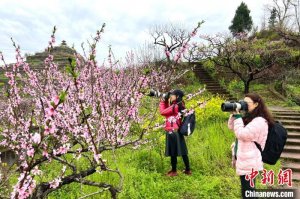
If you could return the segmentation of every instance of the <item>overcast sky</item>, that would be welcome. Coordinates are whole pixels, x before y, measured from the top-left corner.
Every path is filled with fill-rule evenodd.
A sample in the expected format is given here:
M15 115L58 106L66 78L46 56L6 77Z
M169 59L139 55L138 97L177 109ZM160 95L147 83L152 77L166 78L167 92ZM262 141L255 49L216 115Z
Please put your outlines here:
M60 44L62 40L66 40L68 45L72 46L74 44L75 48L80 52L80 45L88 39L101 27L102 23L107 23L98 54L98 60L104 59L107 55L109 45L111 45L116 57L124 57L126 52L143 44L149 39L149 27L155 24L163 24L171 22L184 24L189 29L195 27L198 21L206 20L199 32L211 34L227 31L238 5L243 1L239 0L130 0L109 0L105 1L97 0L66 0L62 1L56 0L47 1L37 0L28 0L24 1L12 0L0 0L0 49L8 62L13 62L14 52L10 38L11 36L20 45L23 53L32 53L44 50L50 37L54 25L57 25L57 44ZM244 0L250 10L255 25L260 26L263 14L264 6L272 0Z

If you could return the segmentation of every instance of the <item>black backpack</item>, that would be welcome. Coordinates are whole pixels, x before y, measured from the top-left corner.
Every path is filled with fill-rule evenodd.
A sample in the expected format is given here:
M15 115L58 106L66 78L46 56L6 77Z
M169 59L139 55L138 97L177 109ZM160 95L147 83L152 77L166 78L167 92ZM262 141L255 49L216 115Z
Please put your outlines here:
M183 121L179 129L179 133L185 136L190 136L194 131L196 122L195 113L194 111L193 113L188 115L183 118Z
M262 156L262 160L263 162L271 165L275 165L278 160L279 159L282 152L287 139L287 131L277 120L273 126L269 126L268 134L264 150L262 152L262 149L260 145L256 142L255 143L257 147L260 151Z

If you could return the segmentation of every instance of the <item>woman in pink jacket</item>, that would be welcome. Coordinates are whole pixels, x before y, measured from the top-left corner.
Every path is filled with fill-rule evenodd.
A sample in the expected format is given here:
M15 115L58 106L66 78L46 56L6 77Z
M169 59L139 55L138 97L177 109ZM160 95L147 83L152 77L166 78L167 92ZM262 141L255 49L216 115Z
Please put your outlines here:
M230 115L228 123L229 128L234 131L236 138L235 144L232 144L233 164L236 168L236 172L240 177L243 198L245 198L245 190L255 190L255 183L253 187L250 186L250 180L245 179L246 175L251 174L253 168L253 171L259 171L263 170L263 166L262 157L260 152L255 143L256 142L264 149L268 133L268 126L274 124L274 121L263 100L258 94L253 93L249 93L245 95L244 101L248 104L248 110L244 117L237 111Z
M175 90L170 94L169 101L162 99L159 106L161 115L166 117L165 129L166 133L166 146L165 155L171 157L172 170L167 173L167 176L177 176L177 156L182 156L186 169L182 172L188 175L191 175L191 172L189 163L188 152L185 141L184 136L177 132L181 124L181 118L179 114L181 111L185 109L184 104L182 100L184 93L180 90Z

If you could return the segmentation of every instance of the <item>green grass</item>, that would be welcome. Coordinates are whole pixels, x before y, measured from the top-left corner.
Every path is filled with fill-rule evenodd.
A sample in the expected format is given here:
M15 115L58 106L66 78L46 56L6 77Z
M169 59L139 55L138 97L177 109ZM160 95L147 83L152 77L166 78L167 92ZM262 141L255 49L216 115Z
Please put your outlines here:
M7 78L4 73L0 73L0 79L7 79Z
M193 176L187 176L181 173L178 177L170 178L163 175L170 169L170 159L163 156L164 150L164 136L163 132L158 132L152 135L152 142L136 150L129 148L123 149L116 152L117 162L118 167L124 176L124 186L119 198L189 198L240 198L240 184L238 176L236 176L235 171L231 166L231 157L230 146L234 139L233 133L226 126L225 118L213 120L210 118L206 120L202 120L203 116L207 115L207 112L203 111L198 118L198 125L193 135L187 138L187 143L189 150L189 154ZM77 198L83 193L90 193L97 190L91 187L81 186L77 184L70 184L57 192L50 194L49 198ZM109 174L105 173L101 174L96 173L91 178L99 182L108 182L118 184L118 177L114 174ZM110 198L109 192L105 192L104 194L98 195L91 198ZM108 157L108 161L112 163L111 152L106 152L103 157ZM180 170L184 168L181 158L179 156L178 169ZM269 166L266 168L278 171L280 164L274 166ZM264 188L263 184L257 187Z
M230 150L230 145L234 138L233 133L228 130L224 122L216 121L210 123L204 123L198 120L199 124L193 135L187 138L187 143L189 150L189 154L193 175L188 177L181 173L178 177L173 178L169 178L163 175L169 170L170 160L164 156L164 135L163 131L159 132L152 136L152 142L136 150L129 148L123 149L116 152L118 167L124 176L124 184L123 191L120 193L119 198L211 198L239 198L239 182L234 170L230 166L231 157ZM90 193L97 190L90 187L82 187L77 184L72 184L65 187L61 190L50 195L49 198L77 198L83 193ZM99 182L109 182L117 184L119 178L114 174L109 174L105 173L101 174L97 173L90 177ZM178 170L185 169L180 157L178 157ZM94 198L109 198L109 193L95 196ZM110 151L102 155L108 157L108 161L112 162Z
M298 85L287 85L287 88L294 94L298 96L300 96L300 86Z

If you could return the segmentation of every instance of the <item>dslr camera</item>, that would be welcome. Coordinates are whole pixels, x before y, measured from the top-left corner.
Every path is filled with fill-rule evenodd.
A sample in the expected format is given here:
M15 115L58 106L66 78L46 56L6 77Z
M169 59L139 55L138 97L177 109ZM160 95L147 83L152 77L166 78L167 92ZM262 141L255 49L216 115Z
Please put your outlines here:
M159 91L158 91L151 89L148 95L148 96L160 98L164 99L165 101L169 99L171 92L163 93L162 93Z
M240 110L245 111L247 112L248 110L248 106L246 102L242 100L241 100L237 102L232 101L230 102L226 102L222 103L221 108L222 111L225 112L232 112L237 110L240 111Z

